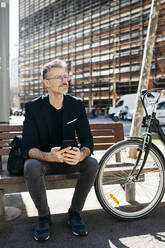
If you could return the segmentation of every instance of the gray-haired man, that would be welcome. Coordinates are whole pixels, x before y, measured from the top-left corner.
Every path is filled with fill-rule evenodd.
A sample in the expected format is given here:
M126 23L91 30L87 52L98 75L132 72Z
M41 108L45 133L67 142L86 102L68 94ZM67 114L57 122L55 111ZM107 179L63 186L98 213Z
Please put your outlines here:
M50 230L51 220L50 211L48 206L44 179L44 175L54 173L63 173L80 172L80 176L76 185L70 208L68 214L68 223L70 224L73 234L77 236L83 236L87 235L87 230L80 214L85 202L87 196L94 182L98 168L98 164L96 160L89 155L93 152L93 140L90 131L90 127L82 100L79 99L66 94L68 89L68 81L69 77L66 70L66 63L60 60L56 60L46 64L43 68L43 81L48 90L48 95L40 97L30 102L25 105L25 119L23 127L23 152L26 159L24 174L26 183L30 194L38 211L39 216L37 224L34 231L34 238L37 240L48 240L50 236ZM71 146L61 149L62 140L74 140L76 145L72 148ZM76 143L75 132L81 147L79 149Z

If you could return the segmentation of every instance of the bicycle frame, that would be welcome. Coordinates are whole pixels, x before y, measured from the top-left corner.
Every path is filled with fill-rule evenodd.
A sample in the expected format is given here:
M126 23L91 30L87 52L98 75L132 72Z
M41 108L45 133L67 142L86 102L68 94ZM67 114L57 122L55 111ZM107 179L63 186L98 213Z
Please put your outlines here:
M138 165L141 158L142 152L145 150L144 158L141 166L136 176L132 178L132 180L134 183L137 179L138 181L139 176L145 165L149 152L151 143L152 143L152 138L151 133L154 132L158 134L158 136L164 145L165 145L165 135L162 128L160 127L159 122L156 118L156 107L159 100L162 92L165 89L159 88L160 91L161 89L161 92L159 96L153 105L152 114L150 117L148 114L144 103L145 97L146 95L150 97L154 97L153 96L150 92L158 89L155 89L142 91L141 96L141 101L146 114L146 117L149 121L149 125L148 125L146 134L144 138L143 139L143 145L138 154L135 166L134 166L130 175L131 178ZM143 94L143 98L142 96ZM131 138L130 136L129 138Z

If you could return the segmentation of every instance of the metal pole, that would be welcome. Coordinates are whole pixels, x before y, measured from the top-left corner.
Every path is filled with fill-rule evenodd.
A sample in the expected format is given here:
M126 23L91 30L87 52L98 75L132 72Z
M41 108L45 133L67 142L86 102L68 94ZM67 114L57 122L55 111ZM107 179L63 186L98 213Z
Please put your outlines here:
M9 118L10 100L10 92L9 73L9 0L0 0L0 123L9 123Z

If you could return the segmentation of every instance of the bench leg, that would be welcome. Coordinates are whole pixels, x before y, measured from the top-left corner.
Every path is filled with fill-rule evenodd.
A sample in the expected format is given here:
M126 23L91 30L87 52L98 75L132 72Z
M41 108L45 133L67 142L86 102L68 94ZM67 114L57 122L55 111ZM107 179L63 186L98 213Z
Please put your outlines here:
M121 162L121 157L120 152L119 152L115 154L116 158L116 162Z
M0 217L4 216L5 215L5 211L4 200L4 190L2 189L0 189Z
M22 211L19 209L15 207L5 207L4 193L4 189L0 189L0 218L4 217L2 218L5 219L7 221L11 221L17 218L21 215Z
M22 211L18 208L14 207L5 207L5 220L7 221L11 221L17 218L21 215Z

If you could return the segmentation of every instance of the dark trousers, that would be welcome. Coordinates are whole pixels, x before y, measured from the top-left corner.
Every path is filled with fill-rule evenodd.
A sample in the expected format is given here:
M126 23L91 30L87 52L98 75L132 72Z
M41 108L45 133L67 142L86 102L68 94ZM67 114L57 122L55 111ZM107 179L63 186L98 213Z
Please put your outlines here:
M75 172L79 172L80 174L77 182L72 200L71 207L72 210L79 212L81 211L83 207L88 194L94 182L98 169L98 164L97 160L91 157L89 157L76 165L69 165L65 163L48 162L42 161L35 159L29 159L25 161L25 165L24 174L25 180L28 190L35 205L38 211L39 216L45 216L49 213L49 209L47 201L46 190L45 184L44 175L53 174L63 174Z

